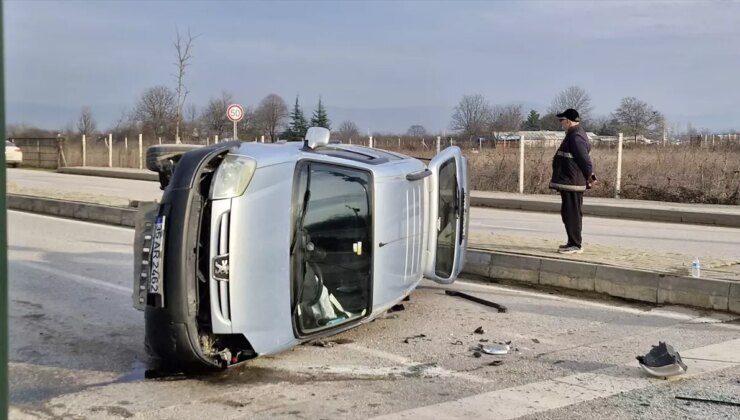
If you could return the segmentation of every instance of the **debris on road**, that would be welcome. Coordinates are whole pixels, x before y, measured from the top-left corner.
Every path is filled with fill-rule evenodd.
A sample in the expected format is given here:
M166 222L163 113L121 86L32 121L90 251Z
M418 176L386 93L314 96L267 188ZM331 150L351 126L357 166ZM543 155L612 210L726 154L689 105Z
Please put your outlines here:
M531 340L535 343L540 343L540 341L536 338L532 338Z
M321 339L310 342L311 346L322 347L326 347L330 348L336 345L347 344L355 342L352 339L340 338L337 339L329 340L325 340Z
M387 312L390 313L402 311L406 310L404 305L399 303L391 307Z
M642 370L652 376L665 378L682 374L686 372L687 367L682 361L680 354L674 350L672 346L660 341L657 346L652 346L652 349L644 356L638 356L636 357Z
M484 334L485 332L485 331L482 326L480 326L474 330L474 333L477 334Z
M492 344L488 345L479 345L478 350L486 354L493 355L503 355L507 354L510 350L510 346L507 344Z
M490 366L501 366L499 365L503 364L503 360L495 360L487 364Z
M417 334L419 335L409 336L411 337L407 337L402 341L406 344L409 344L411 340L412 341L421 340L430 341L432 340L425 337L428 337L424 334Z
M463 298L477 303L497 309L499 313L504 313L508 310L506 306L490 301L470 295L466 293L461 292L452 290L446 290L445 294L449 296L454 296Z
M461 340L457 340L451 343L453 345L462 345L464 344Z
M476 351L473 354L473 355L475 358L479 358L483 356L482 355L480 352Z
M702 398L684 396L680 396L676 395L674 399L689 401L701 402L717 404L724 405L736 406L740 406L740 402L731 401L725 400L721 400Z

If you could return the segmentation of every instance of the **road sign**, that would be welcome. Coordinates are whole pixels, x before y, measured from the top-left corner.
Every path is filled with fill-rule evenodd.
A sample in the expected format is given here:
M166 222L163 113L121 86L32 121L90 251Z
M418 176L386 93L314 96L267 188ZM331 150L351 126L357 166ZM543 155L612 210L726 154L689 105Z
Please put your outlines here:
M227 107L227 116L230 121L234 122L238 122L242 120L244 116L244 110L242 106L238 104L232 104Z
M242 106L238 104L232 104L227 107L227 118L233 122L233 139L236 140L237 138L237 123L243 119L244 115L244 110Z

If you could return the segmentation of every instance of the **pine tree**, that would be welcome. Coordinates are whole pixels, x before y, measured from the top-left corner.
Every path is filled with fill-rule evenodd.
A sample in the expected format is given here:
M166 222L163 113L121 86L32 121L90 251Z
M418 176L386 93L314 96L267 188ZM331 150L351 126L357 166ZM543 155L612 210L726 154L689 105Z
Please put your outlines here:
M531 110L526 121L525 120L523 128L528 131L541 130L540 114L535 111L536 110Z
M329 119L325 108L322 103L321 98L319 98L318 107L314 112L311 121L311 126L318 127L323 127L331 130L331 123Z
M293 109L290 114L291 121L287 129L283 135L286 139L295 141L304 139L308 127L308 123L299 104L299 98L296 96L295 104Z

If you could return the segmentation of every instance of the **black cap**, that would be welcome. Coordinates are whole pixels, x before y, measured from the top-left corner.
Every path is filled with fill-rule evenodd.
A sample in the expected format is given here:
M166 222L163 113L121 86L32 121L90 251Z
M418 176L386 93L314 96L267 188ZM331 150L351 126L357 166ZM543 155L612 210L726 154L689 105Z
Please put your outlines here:
M562 113L555 115L560 119L567 119L574 122L579 122L580 118L579 114L575 109L569 108Z

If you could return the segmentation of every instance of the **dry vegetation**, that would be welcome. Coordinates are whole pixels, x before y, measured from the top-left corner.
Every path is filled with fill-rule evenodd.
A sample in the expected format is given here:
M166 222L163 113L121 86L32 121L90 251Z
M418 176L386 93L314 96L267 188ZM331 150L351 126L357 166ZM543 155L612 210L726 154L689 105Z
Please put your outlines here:
M740 148L729 147L709 149L684 146L680 147L638 147L628 148L623 151L622 174L622 198L692 203L723 204L740 204ZM471 170L471 188L481 190L518 191L518 151L509 149L492 151L488 150L478 153L468 153ZM548 184L551 173L551 160L555 149L541 148L526 149L525 158L525 193L549 193ZM599 183L588 195L602 197L613 197L615 192L617 157L616 149L598 148L591 152Z

